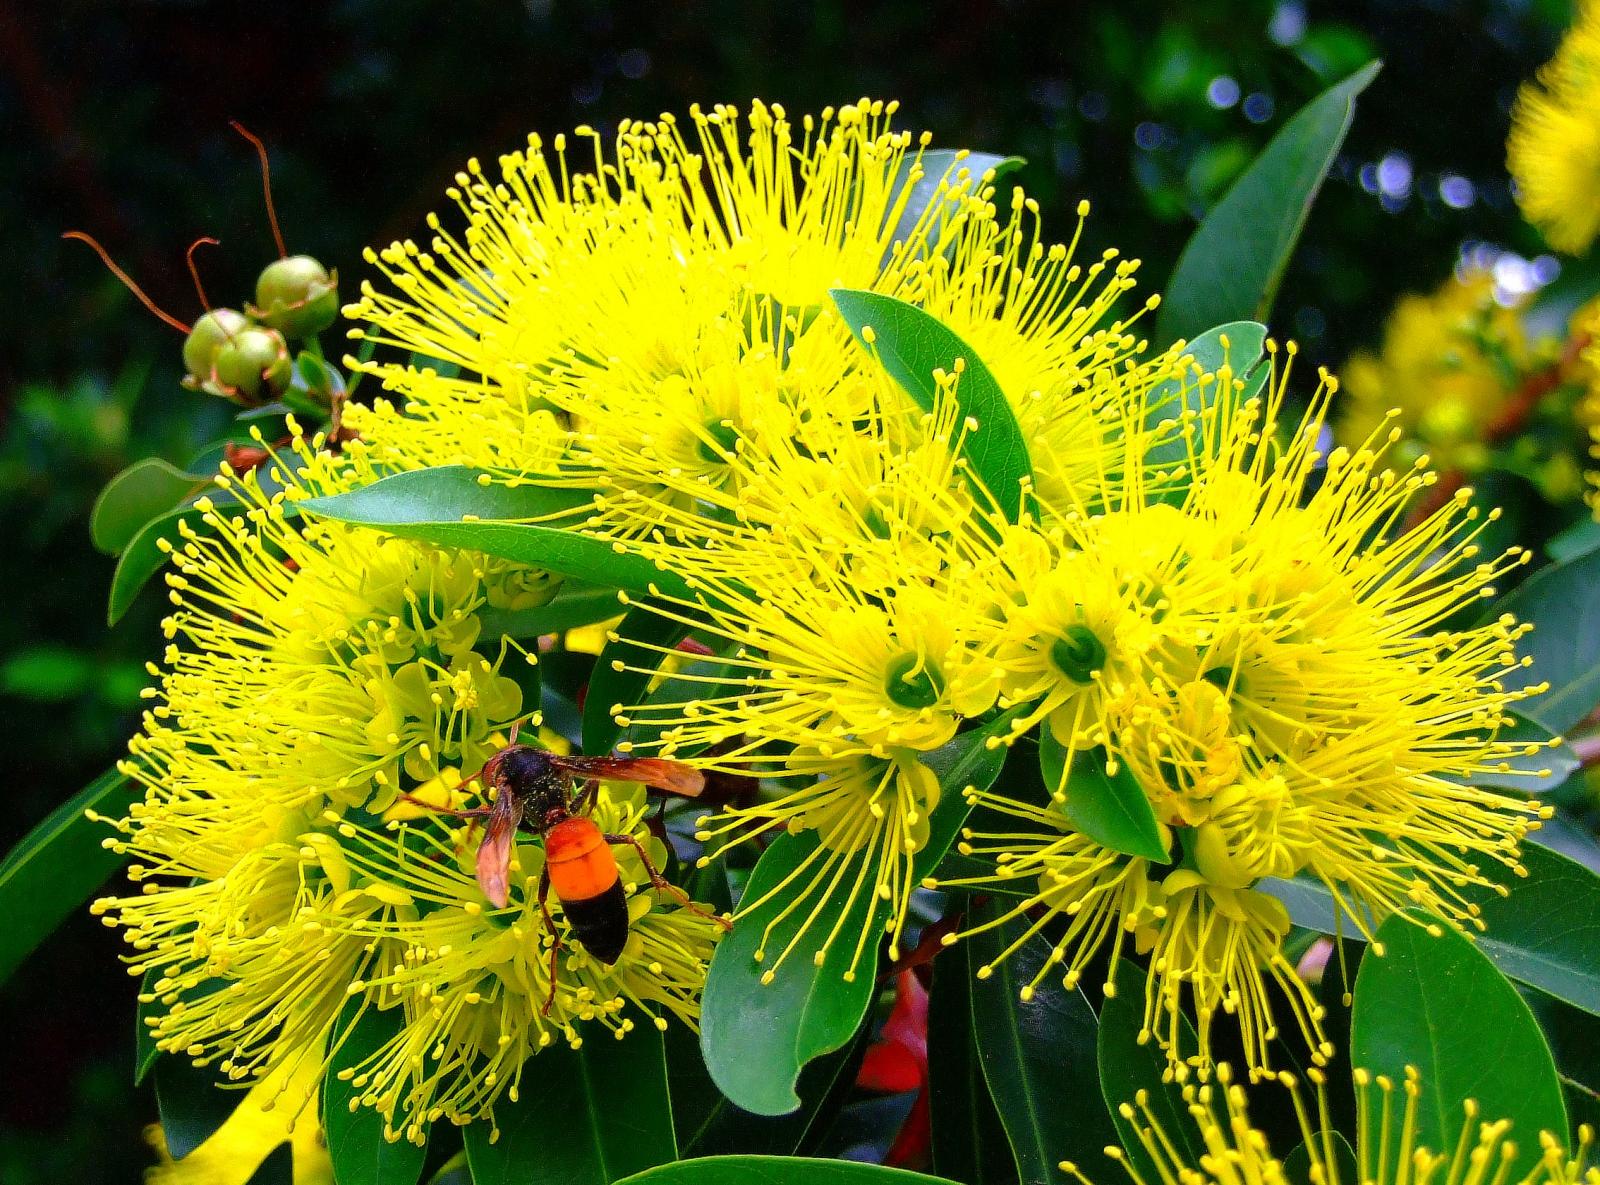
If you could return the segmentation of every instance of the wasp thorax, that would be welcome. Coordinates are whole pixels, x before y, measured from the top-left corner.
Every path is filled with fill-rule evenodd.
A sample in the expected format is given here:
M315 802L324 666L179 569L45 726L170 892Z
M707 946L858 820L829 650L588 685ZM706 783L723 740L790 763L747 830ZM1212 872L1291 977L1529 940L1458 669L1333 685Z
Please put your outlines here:
M304 255L296 255L274 261L263 270L257 281L256 302L248 311L260 322L290 338L304 338L314 336L332 325L338 314L337 273L330 273L317 259Z

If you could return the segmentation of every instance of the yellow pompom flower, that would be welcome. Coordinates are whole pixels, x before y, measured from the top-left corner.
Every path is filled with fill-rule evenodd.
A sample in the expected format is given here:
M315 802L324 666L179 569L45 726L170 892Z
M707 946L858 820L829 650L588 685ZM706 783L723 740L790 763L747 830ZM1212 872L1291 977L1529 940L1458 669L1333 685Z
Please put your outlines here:
M1026 824L999 834L965 832L959 850L995 861L996 870L943 885L1031 884L1032 890L983 928L1023 919L1021 942L1063 920L1067 924L1031 987L1058 969L1070 988L1109 943L1113 969L1127 942L1152 957L1143 1026L1177 1059L1208 1065L1211 1024L1224 1014L1240 1028L1252 1070L1269 1065L1277 1029L1266 981L1275 979L1314 1051L1327 1057L1318 1006L1280 950L1290 919L1260 881L1302 874L1324 882L1345 921L1369 937L1383 917L1417 906L1465 927L1478 925L1469 894L1493 888L1492 865L1517 870L1517 846L1541 812L1523 797L1467 783L1539 748L1495 739L1510 705L1527 694L1502 687L1524 628L1509 620L1462 626L1462 612L1492 594L1495 579L1524 556L1483 557L1475 540L1483 525L1465 490L1408 532L1396 530L1412 497L1435 481L1420 465L1402 477L1387 469L1385 452L1398 430L1323 455L1317 444L1333 383L1326 379L1300 422L1282 420L1287 367L1258 396L1227 380L1210 409L1190 420L1189 492L1178 507L1136 490L1100 513L1057 512L1033 558L996 591L1008 625L993 658L1004 669L1002 706L1018 707L1013 742L1041 718L1066 752L1062 781L1046 804L1018 802L1001 786L972 800ZM1132 773L1171 848L1170 864L1106 850L1070 822L1068 777L1080 753L1102 760L1109 776ZM1176 1017L1189 999L1198 1020L1199 1049L1178 1047Z
M1419 1074L1409 1067L1403 1083L1358 1068L1354 1072L1359 1122L1354 1173L1342 1162L1329 1109L1326 1080L1320 1070L1308 1071L1312 1100L1301 1080L1286 1072L1272 1076L1275 1084L1289 1091L1307 1164L1296 1174L1273 1147L1267 1135L1251 1123L1248 1095L1224 1065L1218 1067L1217 1083L1184 1086L1187 1113L1200 1139L1200 1151L1189 1154L1185 1142L1163 1124L1144 1094L1118 1107L1156 1173L1153 1181L1122 1148L1108 1147L1105 1154L1118 1163L1134 1185L1181 1182L1185 1185L1286 1185L1306 1177L1320 1185L1385 1185L1404 1182L1474 1185L1598 1185L1600 1172L1589 1160L1595 1133L1586 1125L1580 1128L1577 1149L1571 1149L1565 1132L1528 1133L1542 1151L1537 1163L1518 1177L1511 1176L1519 1136L1508 1120L1486 1118L1472 1099L1462 1102L1459 1135L1445 1147L1435 1149L1418 1139L1418 1117L1426 1087ZM1090 1185L1081 1165L1062 1161L1060 1169L1084 1185Z
M1600 231L1600 14L1592 4L1578 4L1576 19L1551 61L1539 70L1537 81L1523 84L1512 111L1512 126L1507 145L1507 166L1516 184L1516 199L1526 218L1540 230L1553 248L1575 256L1587 251Z
M693 1020L717 928L713 920L657 895L630 849L618 853L631 918L628 944L613 966L591 960L559 914L550 934L535 899L543 847L531 840L517 846L510 903L496 910L475 879L475 847L465 829L398 796L449 808L474 804L453 789L506 743L507 728L530 714L514 674L524 659L507 641L482 639L478 616L496 600L529 595L527 585L501 561L444 550L330 522L307 523L292 517L297 500L371 478L363 459L313 454L274 464L270 495L255 475L226 481L220 496L245 506L237 521L215 506L175 553L165 668L123 770L146 788L109 844L127 855L136 893L95 903L95 911L123 930L157 1047L241 1082L325 1073L334 1021L353 999L398 1017L398 1036L358 1069L361 1101L383 1112L390 1137L422 1140L429 1123L490 1118L540 1047L633 1028L639 1016ZM595 807L601 825L664 855L646 828L643 794L606 789Z

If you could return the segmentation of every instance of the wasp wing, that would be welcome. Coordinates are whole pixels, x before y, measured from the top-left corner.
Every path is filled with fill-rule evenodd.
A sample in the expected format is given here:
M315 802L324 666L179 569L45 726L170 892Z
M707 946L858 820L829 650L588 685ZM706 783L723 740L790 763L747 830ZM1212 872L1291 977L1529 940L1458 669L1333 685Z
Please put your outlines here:
M491 808L483 838L476 853L476 879L485 895L496 908L504 908L509 902L509 881L512 844L521 817L521 806L512 795L502 792Z
M585 777L640 782L652 788L687 797L699 797L705 786L705 777L700 770L680 762L657 758L635 758L565 756L551 758L552 765L571 773Z

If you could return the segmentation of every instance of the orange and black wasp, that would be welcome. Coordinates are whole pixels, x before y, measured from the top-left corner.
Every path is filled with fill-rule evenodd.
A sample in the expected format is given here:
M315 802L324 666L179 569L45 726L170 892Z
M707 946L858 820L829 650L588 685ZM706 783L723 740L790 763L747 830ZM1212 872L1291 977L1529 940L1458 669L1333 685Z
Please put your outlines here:
M545 857L536 895L543 922L553 940L550 955L551 990L542 1011L550 1010L561 942L547 899L553 888L573 937L593 956L609 966L620 957L629 933L628 903L612 846L629 845L637 853L654 888L671 893L689 910L729 928L730 922L695 905L685 892L665 878L633 835L603 832L591 816L601 778L642 783L651 788L687 797L697 797L705 787L704 774L690 766L666 759L564 756L517 742L517 726L512 727L510 743L492 756L479 773L461 783L461 788L479 779L496 793L488 806L463 810L437 806L406 794L400 797L425 809L483 824L484 833L476 854L476 878L485 895L499 909L509 902L510 867L514 837L523 827L544 839Z

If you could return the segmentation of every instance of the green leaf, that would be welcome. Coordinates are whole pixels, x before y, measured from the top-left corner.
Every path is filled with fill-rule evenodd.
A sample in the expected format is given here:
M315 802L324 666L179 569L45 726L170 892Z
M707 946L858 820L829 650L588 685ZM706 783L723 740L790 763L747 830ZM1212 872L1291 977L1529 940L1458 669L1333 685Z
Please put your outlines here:
M1022 503L1018 484L1033 475L1026 442L1008 401L993 376L976 352L934 317L908 303L886 295L842 288L829 291L837 307L863 348L877 357L891 376L924 410L932 410L938 393L935 370L950 372L959 358L965 367L955 391L961 415L978 426L966 433L963 449L972 471L1010 521L1019 519Z
M1510 891L1508 896L1479 890L1468 897L1479 906L1487 930L1475 939L1476 944L1503 973L1588 1012L1600 1015L1600 971L1593 954L1600 946L1600 876L1573 859L1535 843L1525 843L1519 860L1529 873L1525 879L1503 869L1491 874ZM1284 901L1296 925L1332 935L1336 924L1332 896L1322 882L1299 877L1291 881L1264 880L1260 887ZM1343 928L1346 938L1354 938L1347 920Z
M1245 395L1258 391L1265 383L1269 368L1263 364L1267 326L1251 321L1234 321L1212 327L1186 343L1183 353L1195 363L1182 378L1167 378L1152 388L1147 402L1146 425L1153 430L1166 421L1177 422L1185 410L1197 412L1214 399L1215 383L1200 383L1200 375L1216 375L1226 366L1236 379L1245 380ZM1180 435L1172 433L1160 439L1146 451L1146 462L1150 465L1181 465L1187 460L1189 447Z
M613 545L566 529L583 520L583 510L593 498L590 492L528 485L480 484L476 472L462 467L444 467L391 475L361 489L298 503L303 512L378 529L393 535L488 554L574 578L646 595L658 590L673 596L689 596L688 586L678 574L661 569L642 556L617 552ZM548 520L540 523L504 521L535 518Z
M627 1178L617 1185L955 1185L947 1179L883 1166L845 1161L773 1156L732 1155L690 1160L662 1166Z
M119 554L147 522L212 484L210 477L184 471L159 458L146 458L130 465L110 480L97 497L90 514L90 535L96 548L108 555Z
M857 893L845 917L847 893L840 892L791 910L791 899L779 894L744 916L718 945L709 970L702 1005L702 1051L714 1082L737 1106L760 1115L784 1115L801 1105L794 1086L803 1067L814 1058L843 1046L856 1031L873 997L878 943L869 939L852 981L844 978L854 958L855 935L881 931L888 906ZM1005 753L986 748L986 740L1009 729L1011 713L981 729L962 734L927 762L941 778L941 801L931 817L929 840L913 861L913 877L918 880L933 870L960 828L970 808L960 791L970 785L986 789L999 773ZM744 891L744 899L755 903L790 876L819 846L815 831L782 835L762 854ZM831 944L820 967L814 962L811 949L796 949L775 969L772 965L809 920L808 937L819 941L837 928L840 939ZM858 855L836 883L850 885L860 864ZM771 982L760 982L770 970Z
M613 588L583 585L579 582L569 582L546 604L529 609L513 610L486 609L480 615L483 633L487 637L531 638L560 633L616 618L626 611Z
M1537 1133L1547 1130L1565 1138L1567 1122L1560 1082L1548 1047L1528 1007L1509 982L1470 940L1442 926L1436 938L1413 920L1398 915L1386 921L1375 936L1386 953L1364 958L1356 982L1350 1065L1404 1083L1407 1066L1420 1070L1423 1090L1417 1114L1417 1142L1435 1150L1454 1149L1463 1127L1463 1100L1476 1100L1484 1121L1512 1120L1518 1152L1506 1179L1517 1180L1536 1166L1541 1155ZM1381 1121L1384 1103L1381 1092L1372 1089L1365 1102L1372 1131ZM1375 1149L1363 1148L1362 1157L1374 1157Z
M1490 608L1486 620L1508 612L1536 628L1520 642L1519 652L1534 659L1531 666L1515 668L1501 677L1508 688L1516 689L1548 681L1550 690L1516 704L1516 711L1556 734L1565 733L1581 721L1600 703L1600 551L1592 552L1566 563L1552 565L1538 572Z
M934 962L927 1029L932 1162L936 1172L971 1185L1010 1185L1018 1180L1006 1133L979 1067L973 1029L971 996L974 984L970 944L962 942L940 953Z
M566 1185L603 1185L676 1159L661 1033L646 1021L620 1041L599 1028L577 1051L561 1042L539 1051L521 1078L519 1100L503 1099L494 1110L500 1138L491 1143L491 1124L479 1121L464 1128L464 1141L474 1185L529 1185L530 1181Z
M169 1153L177 1161L195 1150L222 1126L246 1097L246 1091L238 1087L226 1088L220 1085L213 1068L196 1067L186 1056L161 1057L155 1065L154 1090L159 1116Z
M110 817L121 817L138 796L137 788L115 770L106 772L53 811L21 840L0 863L0 917L7 919L0 929L0 984L4 983L33 949L88 900L124 862L125 857L101 845L114 834L107 826L93 822L84 815L88 809Z
M421 1177L427 1148L404 1139L392 1143L384 1138L385 1120L375 1108L357 1104L362 1091L339 1077L341 1070L354 1070L403 1029L403 1008L379 1009L360 996L348 999L330 1034L330 1060L324 1075L321 1104L323 1127L337 1185L413 1185Z
M1164 864L1170 857L1170 847L1144 790L1125 762L1119 763L1115 774L1109 773L1105 750L1097 747L1075 753L1069 771L1066 766L1066 751L1049 728L1041 729L1039 755L1041 771L1046 787L1066 795L1062 808L1069 821L1082 832L1107 848Z
M1546 551L1550 558L1559 563L1570 561L1600 549L1600 521L1592 517L1586 517L1553 537L1546 543Z
M1200 224L1187 244L1166 287L1157 322L1157 341L1166 342L1192 337L1214 324L1237 319L1266 320L1285 270L1315 198L1353 119L1355 98L1371 83L1381 67L1374 61L1324 92L1291 118Z
M623 622L617 627L615 639L607 641L596 661L590 680L582 716L583 752L592 755L607 755L624 732L612 712L615 707L631 707L640 700L664 657L655 647L671 649L688 634L688 627L659 611L647 602L630 608Z
M897 221L892 242L907 243L924 212L938 198L941 181L955 185L963 175L970 176L972 183L965 191L970 194L977 190L985 173L993 169L994 181L1026 165L1024 158L983 152L948 149L927 149L918 156L909 154L901 160L894 188L896 195L907 185L914 164L921 168L921 174L911 184L905 205ZM924 235L936 243L945 219L936 214L924 229Z
M1121 959L1116 968L1116 994L1106 997L1100 1013L1097 1043L1097 1063L1102 1096L1117 1129L1122 1147L1148 1182L1162 1178L1138 1139L1133 1124L1118 1113L1121 1106L1134 1104L1140 1092L1144 1092L1149 1110L1179 1154L1179 1163L1198 1166L1205 1146L1183 1099L1181 1084L1164 1079L1170 1062L1158 1042L1146 1033L1144 1016L1146 980L1145 972L1129 959ZM1177 1016L1184 1050L1198 1049L1198 1038L1186 1015ZM1139 1124L1149 1122L1141 1115Z
M1348 1141L1338 1130L1317 1132L1314 1138L1319 1144L1319 1158L1325 1165L1331 1157L1335 1168L1320 1179L1323 1185L1330 1181L1355 1182L1361 1179L1355 1154ZM1284 1176L1291 1185L1319 1185L1312 1177L1312 1158L1308 1145L1302 1142L1283 1159ZM1198 1159L1186 1163L1198 1164Z
M1023 1185L1055 1185L1073 1179L1056 1166L1065 1159L1084 1169L1102 1164L1102 1149L1116 1141L1116 1130L1102 1100L1096 1067L1097 1023L1094 1011L1080 989L1066 989L1055 965L1043 976L1030 1002L1020 1001L1019 993L1045 967L1052 946L1036 934L973 986L973 1021L981 1067L1007 1133ZM1029 922L1018 918L968 937L974 959L991 966L1020 936ZM974 924L989 922L1010 906L990 902L974 909Z

